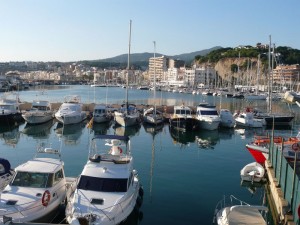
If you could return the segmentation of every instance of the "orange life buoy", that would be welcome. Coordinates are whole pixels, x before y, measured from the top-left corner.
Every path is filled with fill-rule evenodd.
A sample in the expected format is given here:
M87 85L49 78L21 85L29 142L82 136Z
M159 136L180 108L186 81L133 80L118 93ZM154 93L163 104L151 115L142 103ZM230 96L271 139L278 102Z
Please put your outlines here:
M122 153L122 148L118 147L119 152Z
M50 201L51 196L49 191L47 190L43 193L42 200L42 205L46 207L48 205Z

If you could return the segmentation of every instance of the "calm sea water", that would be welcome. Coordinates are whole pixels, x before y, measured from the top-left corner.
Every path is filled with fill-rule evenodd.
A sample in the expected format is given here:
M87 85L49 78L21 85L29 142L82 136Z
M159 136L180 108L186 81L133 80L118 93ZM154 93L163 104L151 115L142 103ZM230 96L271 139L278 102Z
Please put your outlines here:
M131 139L132 153L135 160L135 165L145 192L140 214L133 214L124 224L176 224L180 225L187 224L212 224L214 211L217 202L225 195L233 195L251 204L261 204L265 198L263 188L245 187L241 184L240 171L246 164L255 161L245 148L245 144L251 141L254 134L269 132L271 130L259 129L229 129L214 131L203 131L183 133L171 130L167 124L155 130L143 125L124 129L120 127L116 128L112 125L95 125L92 130L87 128L85 123L62 127L54 121L49 123L36 126L30 126L23 124L11 127L0 126L0 151L1 157L7 158L14 167L34 157L37 145L43 143L61 150L65 166L66 175L73 177L78 176L87 160L90 140L94 134L108 134L129 135ZM56 86L45 92L43 96L36 90L32 90L20 92L20 100L29 102L36 98L48 99L53 102L62 102L65 95L74 94L81 95L83 103L94 102L123 103L125 94L125 90L121 88L98 88L94 89L88 86ZM208 102L234 111L250 104L255 107L266 108L266 102L255 102L249 103L239 99L229 99L210 96L206 97L188 94L157 92L157 98L159 103L166 105L180 104L183 102L187 105L195 106L204 100ZM149 91L133 90L129 89L129 100L138 104L148 104L153 102L153 94ZM292 127L288 129L275 130L276 135L296 135L299 128L298 108L294 106L290 108L297 114ZM281 112L285 112L289 110L285 103L276 103L274 109Z

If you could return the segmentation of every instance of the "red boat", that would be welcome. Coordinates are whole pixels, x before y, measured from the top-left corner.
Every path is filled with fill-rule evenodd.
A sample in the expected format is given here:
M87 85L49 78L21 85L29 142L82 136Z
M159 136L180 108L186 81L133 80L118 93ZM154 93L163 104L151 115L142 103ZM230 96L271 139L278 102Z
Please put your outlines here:
M255 136L254 140L251 144L247 144L246 147L247 149L257 162L261 164L264 164L265 160L268 159L270 142L271 142L271 138L267 136ZM295 157L295 150L296 150L300 149L300 139L299 134L295 137L289 138L286 140L282 137L275 137L273 138L274 142L274 151L279 150L279 152L282 148L283 145L283 156L287 159L292 161ZM297 155L297 160L300 160L300 153L298 157Z

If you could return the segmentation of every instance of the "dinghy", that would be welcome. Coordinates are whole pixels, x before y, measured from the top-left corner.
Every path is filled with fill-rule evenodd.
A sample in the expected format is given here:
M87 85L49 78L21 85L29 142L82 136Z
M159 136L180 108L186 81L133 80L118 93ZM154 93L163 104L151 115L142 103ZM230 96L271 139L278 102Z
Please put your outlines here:
M264 177L265 171L264 167L260 164L256 162L254 162L247 164L240 172L241 178L243 181L260 182L261 182Z

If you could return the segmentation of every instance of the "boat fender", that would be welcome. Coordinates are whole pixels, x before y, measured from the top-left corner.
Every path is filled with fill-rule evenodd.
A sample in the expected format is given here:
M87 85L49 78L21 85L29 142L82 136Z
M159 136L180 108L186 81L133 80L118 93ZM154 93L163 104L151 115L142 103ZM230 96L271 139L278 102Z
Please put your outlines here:
M50 201L51 196L49 191L47 190L43 193L42 200L42 205L46 207L47 207Z
M142 197L143 197L144 193L144 191L142 187L140 187L139 190L139 196Z
M119 152L122 153L123 152L122 148L118 147Z
M0 158L0 176L4 175L5 174L10 173L11 167L10 162L7 160L3 158Z

